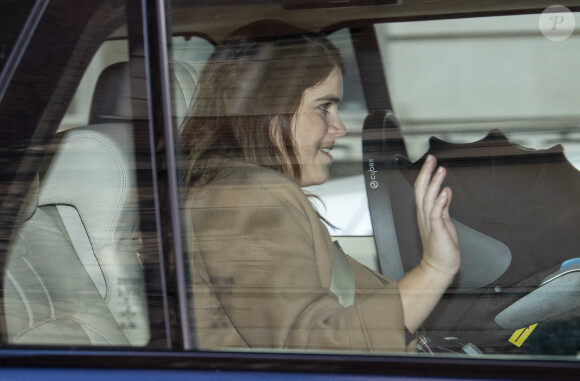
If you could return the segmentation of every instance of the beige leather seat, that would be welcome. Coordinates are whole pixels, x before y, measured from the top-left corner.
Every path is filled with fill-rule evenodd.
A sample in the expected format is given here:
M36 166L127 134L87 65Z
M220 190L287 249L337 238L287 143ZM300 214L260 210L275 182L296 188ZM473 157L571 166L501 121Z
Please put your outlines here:
M22 218L23 222L13 245L5 272L4 283L4 303L9 342L17 344L76 345L130 345L129 341L109 309L107 303L86 270L69 237L55 204L38 207L38 180L31 191L33 196L27 209Z

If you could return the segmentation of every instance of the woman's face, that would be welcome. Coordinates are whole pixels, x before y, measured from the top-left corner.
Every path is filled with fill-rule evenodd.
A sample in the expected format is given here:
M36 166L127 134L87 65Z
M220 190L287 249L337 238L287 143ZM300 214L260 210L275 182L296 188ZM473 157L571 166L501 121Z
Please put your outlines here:
M305 90L292 128L295 147L302 174L300 181L300 186L307 186L321 184L328 180L329 172L329 167L332 162L333 158L330 152L333 148L337 138L345 135L346 129L338 113L338 106L342 100L343 92L342 75L340 69L336 68L330 73L328 77L317 85Z

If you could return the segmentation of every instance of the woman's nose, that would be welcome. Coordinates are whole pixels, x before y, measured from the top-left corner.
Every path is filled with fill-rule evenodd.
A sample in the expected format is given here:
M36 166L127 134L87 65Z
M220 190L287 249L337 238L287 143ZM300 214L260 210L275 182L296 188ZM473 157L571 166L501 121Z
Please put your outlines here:
M340 136L344 136L346 133L346 127L339 116L337 116L335 120L332 124L332 132L337 135Z

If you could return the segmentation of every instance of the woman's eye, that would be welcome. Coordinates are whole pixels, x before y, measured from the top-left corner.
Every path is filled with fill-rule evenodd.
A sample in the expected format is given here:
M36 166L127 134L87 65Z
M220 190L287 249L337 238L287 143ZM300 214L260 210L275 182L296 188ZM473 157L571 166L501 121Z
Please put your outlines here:
M318 108L326 114L328 114L329 113L331 104L329 103L325 103L327 104L320 105Z

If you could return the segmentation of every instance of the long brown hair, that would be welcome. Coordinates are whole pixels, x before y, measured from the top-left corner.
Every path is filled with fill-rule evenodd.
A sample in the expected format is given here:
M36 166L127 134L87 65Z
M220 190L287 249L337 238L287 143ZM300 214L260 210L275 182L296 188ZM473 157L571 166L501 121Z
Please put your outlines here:
M252 24L239 30L219 45L202 71L192 105L182 126L181 143L185 186L207 185L215 178L220 170L220 162L234 158L277 170L298 181L301 177L301 169L296 157L296 150L292 136L292 124L305 90L322 82L337 67L344 73L345 65L338 49L322 34L308 33L278 21L269 21Z

